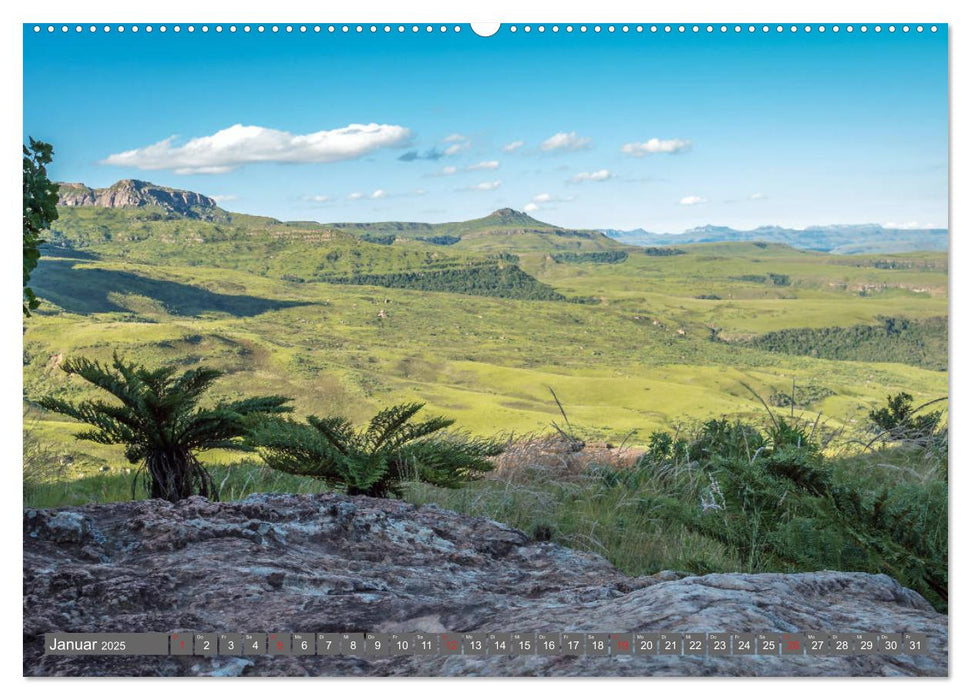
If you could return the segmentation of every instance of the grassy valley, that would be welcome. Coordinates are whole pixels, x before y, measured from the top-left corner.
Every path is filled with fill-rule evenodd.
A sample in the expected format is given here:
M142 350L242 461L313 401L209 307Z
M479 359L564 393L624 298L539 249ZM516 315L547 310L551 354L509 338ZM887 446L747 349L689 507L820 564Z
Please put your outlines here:
M689 572L839 569L887 571L946 610L946 532L939 527L946 504L946 429L915 446L886 439L875 444L870 413L905 391L917 407L947 394L947 256L943 253L835 255L761 241L690 244L676 248L624 246L593 232L563 230L507 209L471 222L447 224L318 224L240 215L193 202L189 214L161 206L63 206L30 283L43 303L24 324L25 504L46 506L130 499L132 471L117 448L73 439L79 424L36 405L42 395L71 401L96 395L90 385L60 370L69 357L109 361L114 353L145 366L214 367L225 373L212 388L213 400L234 401L261 394L293 397L295 415L344 416L358 425L392 403L424 402L429 413L449 415L463 432L513 441L486 478L454 491L419 482L404 484L403 497L508 522L535 537L602 553L631 575L671 568ZM259 491L316 492L330 488L316 479L274 471L256 458L216 449L202 456L224 500ZM556 437L553 423L588 445L580 451ZM163 190L160 202L182 201ZM776 514L764 520L762 504Z
M59 359L79 354L105 359L115 350L140 363L212 364L231 373L217 389L232 397L253 390L295 396L298 412L362 416L395 400L418 399L478 433L546 431L559 413L548 388L555 388L573 422L592 438L642 444L651 430L721 415L755 415L763 409L742 383L767 397L799 385L826 389L806 410L836 428L849 428L891 391L908 391L923 400L946 393L946 255L921 253L879 257L839 256L796 250L780 244L742 243L688 245L680 255L660 256L595 235L585 239L508 210L464 224L325 225L228 214L210 220L182 217L151 208L63 207L32 284L45 303L25 327L25 398L32 421L65 455L84 451L95 465L118 459L108 450L73 442L66 424L31 407L31 400L46 391L69 395L81 392L56 370ZM903 343L878 356L806 352L805 346L821 329L881 326L890 317L927 330L920 353ZM461 242L445 246L417 239L445 235L461 237ZM364 240L395 230L391 245ZM769 341L783 331L793 342ZM564 240L580 245L564 252Z

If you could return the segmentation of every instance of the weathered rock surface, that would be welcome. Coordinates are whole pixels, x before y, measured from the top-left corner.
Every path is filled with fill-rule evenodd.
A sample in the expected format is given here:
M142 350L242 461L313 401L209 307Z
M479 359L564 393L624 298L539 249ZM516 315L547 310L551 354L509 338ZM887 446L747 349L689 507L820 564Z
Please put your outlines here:
M672 573L629 579L601 557L530 540L523 533L497 523L437 509L362 497L257 495L240 502L216 504L197 497L178 504L150 501L24 512L24 674L29 675L787 675L947 675L947 620L919 596L886 576L835 572L748 575L725 574L680 578ZM43 633L66 632L201 631L205 632L454 631L512 632L537 631L919 632L928 636L931 655L760 658L679 656L631 657L401 657L372 661L351 657L43 657Z
M194 192L160 186L140 180L127 179L121 180L106 188L92 188L80 183L60 183L58 206L92 206L112 208L146 207L150 206L159 207L166 211L193 218L200 218L201 210L217 210L217 202L213 199Z

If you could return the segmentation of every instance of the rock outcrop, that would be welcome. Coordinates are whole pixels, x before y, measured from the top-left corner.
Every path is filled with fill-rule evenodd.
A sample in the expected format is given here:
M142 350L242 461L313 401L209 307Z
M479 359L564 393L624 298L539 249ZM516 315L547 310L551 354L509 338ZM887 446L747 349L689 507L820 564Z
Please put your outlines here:
M167 212L177 214L191 218L205 218L207 212L218 211L217 202L212 198L193 192L160 186L140 180L127 179L119 181L108 187L94 189L80 183L60 183L58 206L92 206L110 208L125 208L158 207Z
M947 675L947 620L918 595L883 575L831 572L789 574L627 577L599 556L531 540L521 532L492 521L394 501L328 494L319 496L255 495L237 503L215 503L196 497L174 505L158 500L24 512L24 675L599 675L603 676L684 675ZM377 660L341 656L245 657L71 657L42 655L44 632L69 632L323 632L346 631L399 632L563 632L719 631L738 632L915 632L929 637L928 656L726 657L674 656L397 657Z

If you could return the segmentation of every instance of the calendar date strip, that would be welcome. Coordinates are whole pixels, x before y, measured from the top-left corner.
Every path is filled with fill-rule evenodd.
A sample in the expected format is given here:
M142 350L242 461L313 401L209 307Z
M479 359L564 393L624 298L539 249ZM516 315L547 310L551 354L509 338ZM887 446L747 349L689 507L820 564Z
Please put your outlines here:
M207 633L201 632L153 633L55 633L45 633L44 655L75 655L252 656L314 656L337 655L375 659L399 656L463 655L468 656L640 656L667 655L702 656L753 656L925 655L929 652L927 635L915 633L833 633L817 632L795 633L657 632L633 633L541 632L515 633L404 633L333 632L327 633Z

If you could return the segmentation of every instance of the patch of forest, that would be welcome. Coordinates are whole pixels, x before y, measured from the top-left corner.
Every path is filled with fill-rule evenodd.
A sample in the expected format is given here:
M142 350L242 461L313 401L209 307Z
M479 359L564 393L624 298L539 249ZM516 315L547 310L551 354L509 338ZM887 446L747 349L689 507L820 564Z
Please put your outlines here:
M553 253L550 257L557 263L596 263L615 264L625 261L628 257L628 253L624 251L597 251L595 252L584 252L580 253L572 252Z
M461 240L461 236L443 235L437 235L435 236L420 236L415 238L415 240L428 243L435 245L448 246L459 243Z
M449 292L472 295L527 300L564 301L568 299L548 285L541 283L515 265L480 264L462 267L434 270L422 270L375 274L366 273L341 276L323 276L320 281L337 284L368 285L429 291Z
M644 247L644 253L649 256L656 257L666 257L686 254L686 251L673 247Z
M946 316L920 320L892 317L882 317L877 325L860 324L846 327L804 328L785 329L764 334L745 342L759 349L793 355L803 355L827 359L872 362L896 362L934 370L946 371L948 366L948 330Z
M747 274L736 276L729 278L734 280L748 282L763 284L770 284L774 286L790 286L791 282L789 275L769 272L765 274Z

